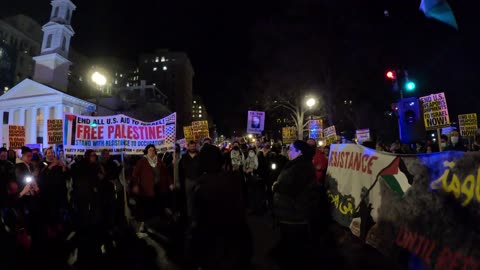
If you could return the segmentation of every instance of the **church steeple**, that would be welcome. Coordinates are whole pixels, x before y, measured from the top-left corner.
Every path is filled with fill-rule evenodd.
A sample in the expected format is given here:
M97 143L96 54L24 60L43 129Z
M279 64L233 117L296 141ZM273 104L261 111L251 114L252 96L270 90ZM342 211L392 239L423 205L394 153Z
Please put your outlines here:
M71 63L68 58L71 37L75 34L70 24L72 18L72 14L76 7L70 0L54 0L51 2L52 10L49 22L41 28L44 33L40 56L32 58L36 61L34 80L46 84L63 91L66 91L68 84L68 73Z

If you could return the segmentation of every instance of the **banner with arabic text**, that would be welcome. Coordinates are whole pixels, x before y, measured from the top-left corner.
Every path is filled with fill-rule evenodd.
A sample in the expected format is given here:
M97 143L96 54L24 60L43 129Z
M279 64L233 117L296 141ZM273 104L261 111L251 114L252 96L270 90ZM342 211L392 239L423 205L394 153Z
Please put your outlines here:
M351 229L352 233L405 266L415 262L415 269L476 269L480 262L480 206L480 153L469 153L450 151L430 154L414 155L398 155L377 151L354 144L334 144L331 148L326 183L328 196L331 203L333 217L340 224Z

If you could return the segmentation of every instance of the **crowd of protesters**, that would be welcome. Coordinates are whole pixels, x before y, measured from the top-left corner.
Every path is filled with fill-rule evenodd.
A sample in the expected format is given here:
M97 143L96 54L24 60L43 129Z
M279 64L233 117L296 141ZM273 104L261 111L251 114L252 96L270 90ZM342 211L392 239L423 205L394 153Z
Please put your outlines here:
M154 145L146 146L144 156L127 158L123 164L105 148L99 155L93 150L86 150L83 156L65 157L61 149L46 148L43 152L25 147L18 152L0 148L0 200L1 214L0 243L2 259L0 263L6 269L26 269L34 265L44 265L52 269L81 268L81 264L72 259L73 248L67 248L66 244L84 248L76 249L73 257L95 257L107 252L109 242L124 226L132 229L140 240L154 230L172 238L180 264L187 269L243 269L248 267L253 253L253 240L247 221L247 215L267 216L271 214L282 233L282 241L276 250L278 259L302 254L301 247L306 247L311 231L310 223L314 221L314 199L321 190L326 171L327 160L323 151L316 149L316 141L295 141L287 151L279 144L262 143L248 146L244 141L231 143L230 147L218 148L207 138L199 145L192 141L182 150L178 144L174 153L158 153ZM124 168L125 178L120 176Z

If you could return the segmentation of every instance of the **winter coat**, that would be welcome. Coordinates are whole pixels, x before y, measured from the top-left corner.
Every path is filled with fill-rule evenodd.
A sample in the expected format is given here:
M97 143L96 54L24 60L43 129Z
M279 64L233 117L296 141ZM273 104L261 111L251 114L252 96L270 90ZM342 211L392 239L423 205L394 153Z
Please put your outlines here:
M318 184L322 184L324 181L325 176L328 164L328 160L326 158L324 153L320 149L316 149L316 152L313 158L313 165L315 169L315 175L316 179L315 179Z
M67 204L67 187L66 183L68 175L68 173L63 171L62 167L58 165L50 168L51 162L46 161L46 166L42 170L39 176L39 182L38 180L39 187L42 192L42 199L48 208L55 207L65 207Z
M315 181L315 172L311 160L306 159L303 155L287 163L273 186L274 198L274 213L280 221L293 222L306 222L309 218L310 191Z
M146 157L142 157L137 163L133 172L132 177L132 181L134 185L138 185L140 189L139 195L145 197L153 197L159 192L166 192L169 190L169 186L173 184L173 180L168 171L166 167L162 162L161 159L158 159L156 167L154 168L151 167ZM156 170L159 178L157 185L155 182L155 175L153 170Z

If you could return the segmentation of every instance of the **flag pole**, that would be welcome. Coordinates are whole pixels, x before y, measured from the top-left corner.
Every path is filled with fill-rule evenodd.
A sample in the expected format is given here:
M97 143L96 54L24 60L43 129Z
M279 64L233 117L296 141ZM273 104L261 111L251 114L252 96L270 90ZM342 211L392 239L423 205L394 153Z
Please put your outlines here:
M122 166L121 175L123 183L123 187L124 205L124 213L127 223L127 225L130 225L131 214L129 209L128 204L127 192L128 184L126 180L125 173L125 168L124 153L122 150L121 155L121 162Z
M437 128L437 134L438 140L439 152L442 152L441 145L441 129L439 128Z

